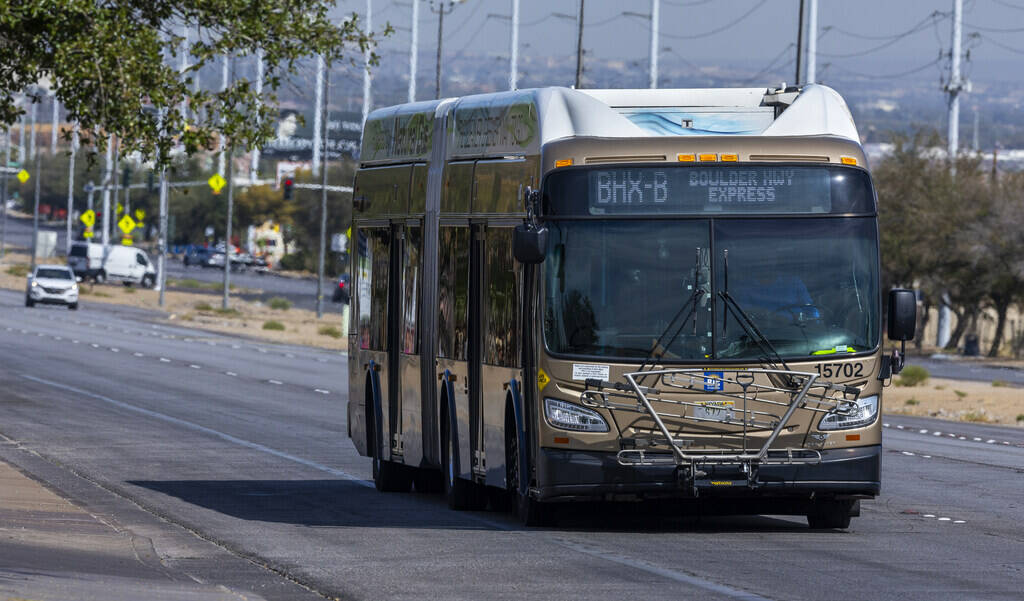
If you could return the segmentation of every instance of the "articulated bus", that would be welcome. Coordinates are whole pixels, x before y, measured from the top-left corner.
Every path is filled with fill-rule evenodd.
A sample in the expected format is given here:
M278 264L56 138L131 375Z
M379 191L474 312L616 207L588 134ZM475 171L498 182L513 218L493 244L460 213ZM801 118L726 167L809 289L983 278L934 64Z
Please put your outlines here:
M348 433L359 453L372 458L375 483L383 491L442 490L453 509L474 509L506 499L526 525L551 522L555 505L579 500L660 500L699 511L803 515L813 528L843 528L880 489L882 385L903 365L899 353L883 354L876 197L851 113L839 95L825 86L780 89L583 90L543 88L407 104L377 110L367 118L354 186L350 274L354 291L350 316ZM889 338L913 338L914 293L898 289L889 293Z

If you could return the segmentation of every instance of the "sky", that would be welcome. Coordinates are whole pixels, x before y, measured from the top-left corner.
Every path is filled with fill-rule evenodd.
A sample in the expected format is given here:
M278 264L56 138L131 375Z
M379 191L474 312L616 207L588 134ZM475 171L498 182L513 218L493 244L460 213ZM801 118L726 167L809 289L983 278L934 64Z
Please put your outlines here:
M936 80L936 87L947 66L950 47L952 0L936 1L892 0L819 0L818 79L859 74L890 84L907 78ZM793 81L799 0L660 0L660 68L668 74L674 70L715 71L739 65L758 76L758 82ZM964 73L973 78L996 78L1024 83L1024 0L964 0L964 48L969 54ZM648 17L623 15L625 11L648 15L651 10L651 0L585 0L584 43L588 61L622 61L636 68L636 82L622 82L629 87L646 86L650 40L650 21ZM445 19L444 46L452 62L467 53L492 53L497 69L508 70L511 0L464 0ZM520 60L545 59L575 63L577 0L521 0ZM397 29L379 48L383 61L408 64L411 12L411 0L372 0L374 30L389 22ZM433 73L437 34L436 2L420 0L420 63L418 80ZM339 13L365 13L367 0L341 0L337 5ZM547 83L568 85L572 81Z

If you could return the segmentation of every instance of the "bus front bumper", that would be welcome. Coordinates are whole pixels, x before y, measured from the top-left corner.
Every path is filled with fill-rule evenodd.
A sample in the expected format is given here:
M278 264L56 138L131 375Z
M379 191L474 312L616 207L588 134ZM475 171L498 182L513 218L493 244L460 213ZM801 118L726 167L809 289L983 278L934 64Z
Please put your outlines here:
M700 468L708 474L692 481L680 476L681 470L671 466L623 466L618 463L615 453L541 448L537 463L538 498L542 500L556 500L685 497L783 498L818 496L863 498L876 496L880 490L880 466L881 446L871 446L821 451L822 463L810 465L763 465L758 468L756 481L751 485L739 466L708 466Z

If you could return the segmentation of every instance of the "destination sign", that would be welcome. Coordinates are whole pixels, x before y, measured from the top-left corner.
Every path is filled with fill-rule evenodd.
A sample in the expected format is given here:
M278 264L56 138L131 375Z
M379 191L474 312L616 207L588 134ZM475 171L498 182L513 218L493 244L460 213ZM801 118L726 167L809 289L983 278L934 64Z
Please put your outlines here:
M595 169L588 172L588 208L591 215L638 213L827 213L832 210L832 175L827 168L779 166L716 166L688 167Z

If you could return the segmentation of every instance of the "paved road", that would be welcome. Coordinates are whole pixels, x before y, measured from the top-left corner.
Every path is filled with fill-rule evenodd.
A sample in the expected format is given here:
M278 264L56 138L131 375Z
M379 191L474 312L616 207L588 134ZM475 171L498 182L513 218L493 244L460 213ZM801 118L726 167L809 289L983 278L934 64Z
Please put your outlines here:
M907 365L917 365L926 368L933 377L990 382L998 380L1018 386L1024 386L1024 369L988 365L972 361L953 359L934 359L922 357L908 357Z
M270 599L524 599L922 599L1019 599L1024 586L1024 449L1016 430L897 417L885 420L884 495L864 506L848 531L810 532L803 519L770 517L692 518L614 506L582 507L556 529L524 529L500 512L450 512L438 496L376 493L369 481L369 461L356 455L346 437L344 356L337 353L256 343L151 324L143 311L122 317L110 308L24 309L17 294L0 293L0 444L0 455L147 538L168 567Z

